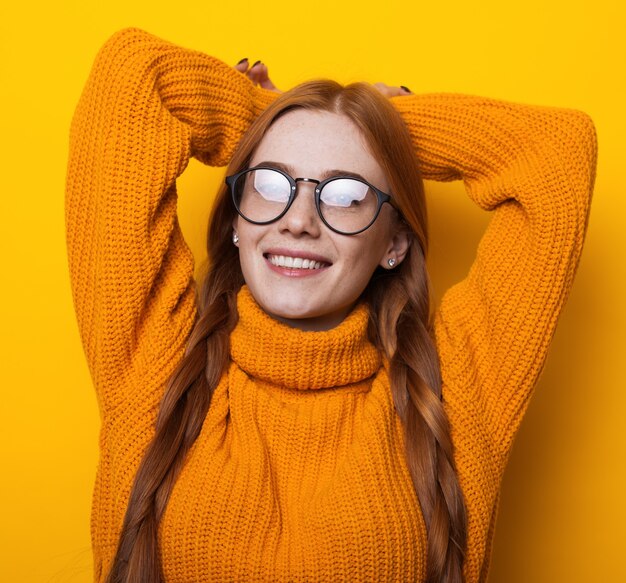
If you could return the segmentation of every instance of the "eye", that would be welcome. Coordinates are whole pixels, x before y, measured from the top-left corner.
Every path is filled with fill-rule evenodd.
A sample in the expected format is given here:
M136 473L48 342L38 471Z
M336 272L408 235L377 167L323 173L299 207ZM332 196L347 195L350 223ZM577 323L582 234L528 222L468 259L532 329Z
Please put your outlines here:
M323 203L329 206L345 207L358 206L367 196L369 189L368 185L353 179L338 179L330 182L325 185L321 192L320 199Z
M289 198L291 190L291 186L287 178L280 173L274 170L264 169L258 169L253 172L253 181L254 189L266 200L274 202L287 202Z

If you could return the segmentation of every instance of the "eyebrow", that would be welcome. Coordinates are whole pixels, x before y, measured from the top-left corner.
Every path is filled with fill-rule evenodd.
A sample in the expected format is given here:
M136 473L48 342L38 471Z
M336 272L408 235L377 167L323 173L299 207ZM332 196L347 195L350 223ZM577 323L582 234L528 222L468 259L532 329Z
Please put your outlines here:
M317 177L321 181L332 176L345 176L359 179L369 183L369 181L361 175L357 173L340 169L329 169L322 172L321 176ZM275 167L284 171L291 175L296 174L295 170L291 165L273 161L261 161L254 165L255 167L262 166L268 166Z

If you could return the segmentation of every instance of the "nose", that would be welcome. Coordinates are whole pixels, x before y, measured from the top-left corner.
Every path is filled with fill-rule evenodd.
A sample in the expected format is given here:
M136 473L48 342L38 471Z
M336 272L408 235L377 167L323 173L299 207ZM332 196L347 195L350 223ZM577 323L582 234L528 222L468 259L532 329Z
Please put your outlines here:
M299 179L297 183L297 191L293 202L286 214L280 219L278 227L281 232L289 232L296 236L301 236L305 234L315 237L319 236L321 231L321 222L315 204L315 189L316 183L312 181Z

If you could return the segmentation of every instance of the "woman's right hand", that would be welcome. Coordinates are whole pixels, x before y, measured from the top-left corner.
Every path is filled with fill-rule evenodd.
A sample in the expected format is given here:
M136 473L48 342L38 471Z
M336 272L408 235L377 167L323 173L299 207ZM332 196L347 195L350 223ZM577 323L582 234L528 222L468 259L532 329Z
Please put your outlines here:
M235 69L248 77L255 85L281 94L283 92L277 88L269 78L268 67L260 61L256 61L251 67L247 58L244 58L234 66Z

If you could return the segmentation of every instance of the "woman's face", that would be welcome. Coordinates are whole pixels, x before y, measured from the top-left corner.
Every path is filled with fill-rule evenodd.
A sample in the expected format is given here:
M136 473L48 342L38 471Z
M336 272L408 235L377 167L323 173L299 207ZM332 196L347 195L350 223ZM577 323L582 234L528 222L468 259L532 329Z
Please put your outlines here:
M270 315L292 326L307 330L327 330L339 324L350 311L365 288L377 265L388 267L387 259L392 258L398 263L404 258L408 245L407 236L397 230L395 210L388 204L384 204L376 221L369 229L356 235L343 235L333 232L321 221L315 206L314 183L299 181L297 195L289 211L278 220L268 225L253 225L237 215L233 227L239 238L238 243L241 267L245 281L259 305ZM346 171L356 173L383 192L389 192L389 186L382 169L370 153L358 128L345 116L333 113L296 109L282 116L268 130L253 155L250 166L265 165L279 167L295 178L304 177L320 180ZM277 266L285 261L279 256L314 260L322 265L316 269Z

